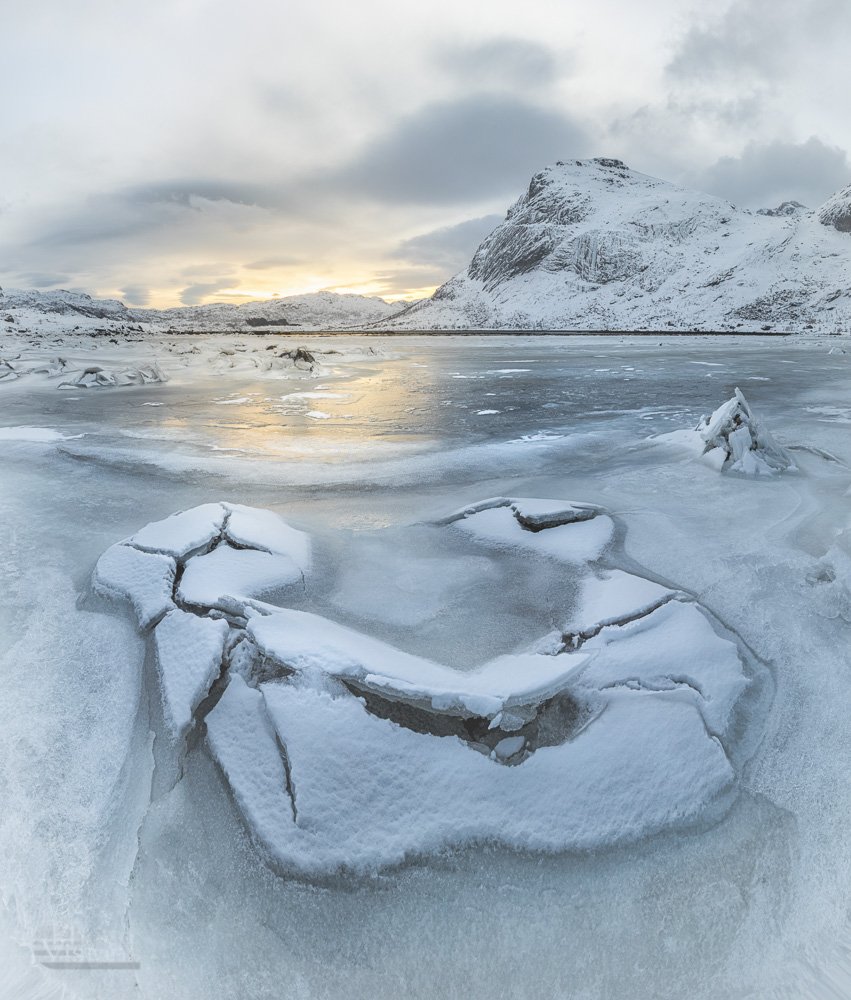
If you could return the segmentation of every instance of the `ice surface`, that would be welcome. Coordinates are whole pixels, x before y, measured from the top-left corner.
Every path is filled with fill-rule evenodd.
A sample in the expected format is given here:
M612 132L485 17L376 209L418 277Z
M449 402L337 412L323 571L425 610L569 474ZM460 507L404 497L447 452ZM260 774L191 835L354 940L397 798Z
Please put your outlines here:
M24 426L20 427L0 427L0 441L16 441L48 443L66 439L66 435L52 428Z
M207 693L221 670L225 643L230 629L226 621L200 617L176 609L167 613L154 630L154 642L166 720L172 735L181 739L191 725L193 713Z

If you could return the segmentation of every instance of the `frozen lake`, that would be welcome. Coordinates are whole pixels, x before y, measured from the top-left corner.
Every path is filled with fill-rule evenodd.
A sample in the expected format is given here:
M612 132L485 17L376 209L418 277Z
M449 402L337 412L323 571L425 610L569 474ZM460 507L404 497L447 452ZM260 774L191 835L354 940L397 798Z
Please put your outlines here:
M849 661L851 614L851 371L846 353L829 353L834 341L724 338L468 337L333 338L304 335L299 342L324 351L313 371L258 367L274 337L173 338L109 346L88 341L21 349L36 362L57 354L105 365L157 360L170 381L117 388L64 388L36 376L0 385L0 424L3 597L0 614L1 935L8 995L101 998L499 997L654 998L836 997L851 993L848 914L851 897ZM162 715L145 648L126 616L93 598L88 584L96 560L109 546L175 511L218 500L271 509L315 539L317 567L291 605L327 615L419 656L433 656L463 672L541 635L576 597L571 579L553 563L484 555L472 544L444 541L429 525L458 508L492 496L556 498L598 504L612 513L630 566L695 595L770 671L776 689L760 747L745 769L735 801L722 818L606 850L541 854L484 845L417 857L377 874L306 880L271 871L258 856L221 774L201 739L177 760L163 752ZM764 480L723 475L652 436L696 424L739 386L800 470ZM29 969L31 947L68 929L123 968Z

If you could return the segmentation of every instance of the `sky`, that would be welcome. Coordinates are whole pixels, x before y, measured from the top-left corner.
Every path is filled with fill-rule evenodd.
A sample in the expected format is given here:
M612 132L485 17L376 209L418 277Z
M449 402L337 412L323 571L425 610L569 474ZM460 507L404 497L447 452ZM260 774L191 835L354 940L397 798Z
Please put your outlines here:
M393 0L74 0L2 0L3 59L0 63L0 287L76 288L136 305L165 306L254 299L329 289L395 298L420 298L465 266L476 247L543 166L558 159L612 156L634 168L756 208L794 198L813 208L851 180L851 120L846 107L851 80L849 0L741 0L711 5L680 0L523 0L437 0L415 5Z

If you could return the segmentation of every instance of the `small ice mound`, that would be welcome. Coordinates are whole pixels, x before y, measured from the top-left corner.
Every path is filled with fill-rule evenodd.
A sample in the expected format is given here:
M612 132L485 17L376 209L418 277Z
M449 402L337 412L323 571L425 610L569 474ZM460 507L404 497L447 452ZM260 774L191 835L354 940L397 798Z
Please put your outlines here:
M707 464L719 471L736 473L748 476L769 476L785 471L796 471L797 467L791 454L777 443L767 429L757 419L741 390L736 387L734 396L719 407L710 416L703 416L694 430L682 430L660 435L653 440L686 447L694 452Z
M603 847L719 816L732 803L756 714L737 707L761 669L689 594L628 572L598 565L599 539L612 546L613 521L595 505L533 498L492 498L461 510L444 521L450 530L498 515L475 535L496 550L522 536L538 558L565 558L565 572L576 575L577 600L562 615L559 626L521 651L512 648L482 664L471 649L468 669L457 670L310 611L262 603L256 596L300 581L312 563L310 539L271 512L229 503L208 503L148 525L104 553L95 570L95 589L132 604L142 629L150 628L167 730L178 745L193 729L203 734L263 859L276 868L316 877L339 871L373 872L411 856L488 841L522 849L557 851ZM566 542L564 532L602 531L595 544Z
M769 475L796 468L793 457L776 442L766 428L758 422L742 392L736 387L734 396L708 416L701 419L696 430L705 444L705 454L708 460L719 463L724 471L738 472L747 475Z

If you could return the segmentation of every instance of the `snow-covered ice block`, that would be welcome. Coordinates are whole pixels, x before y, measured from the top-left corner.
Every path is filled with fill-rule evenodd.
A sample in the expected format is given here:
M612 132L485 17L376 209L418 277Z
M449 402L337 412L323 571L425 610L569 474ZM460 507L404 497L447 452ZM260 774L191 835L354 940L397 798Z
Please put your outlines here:
M154 630L154 641L166 722L174 738L181 739L191 725L193 713L208 692L221 670L224 648L229 630L227 621L199 617L176 609L167 613Z
M434 712L491 718L509 706L535 705L561 691L586 658L584 653L555 656L532 652L506 655L495 659L470 672L460 672L444 665L407 653L388 644L315 614L284 608L277 613L250 619L246 631L265 655L301 675L325 675L354 682L360 687L389 699L424 705Z
M195 607L228 609L233 602L259 597L302 580L302 571L290 557L252 549L238 549L222 544L208 553L192 557L186 563L178 589L178 598Z
M226 514L224 506L219 503L207 503L169 516L159 521L150 523L128 539L127 543L148 551L162 552L181 559L209 545L221 534Z
M602 626L645 614L661 604L682 594L645 578L617 569L603 571L598 575L590 575L583 579L577 605L569 620L565 624L565 630L577 634L589 634Z
M591 657L578 679L578 685L600 691L619 686L654 691L681 689L693 699L714 736L723 737L727 729L732 708L749 683L735 643L717 634L702 611L694 604L670 601L646 616L621 626L607 626L582 646L582 650Z
M517 548L529 550L541 555L572 563L590 562L599 558L614 537L614 524L608 516L600 514L588 519L563 524L543 530L530 530L522 526L511 508L501 506L485 509L455 521L453 526L470 534L479 540L503 548Z
M106 550L96 564L92 583L98 592L114 598L121 598L131 602L141 628L147 628L174 607L173 594L176 567L174 559L162 554L144 552L127 544L119 543Z
M225 503L224 507L229 511L226 527L226 537L238 545L260 549L276 554L289 556L296 565L304 572L309 571L311 560L311 541L307 534L292 527L274 512L237 504Z
M511 768L475 752L453 737L434 738L370 715L359 700L286 684L264 684L259 694L235 677L207 721L211 748L227 776L252 833L272 861L307 874L328 873L338 869L369 870L447 846L490 841L530 850L585 849L632 840L666 827L691 823L715 803L725 805L735 776L720 744L709 736L694 705L633 692L612 692L605 711L572 742L543 749ZM277 732L277 742L269 729L270 720Z

